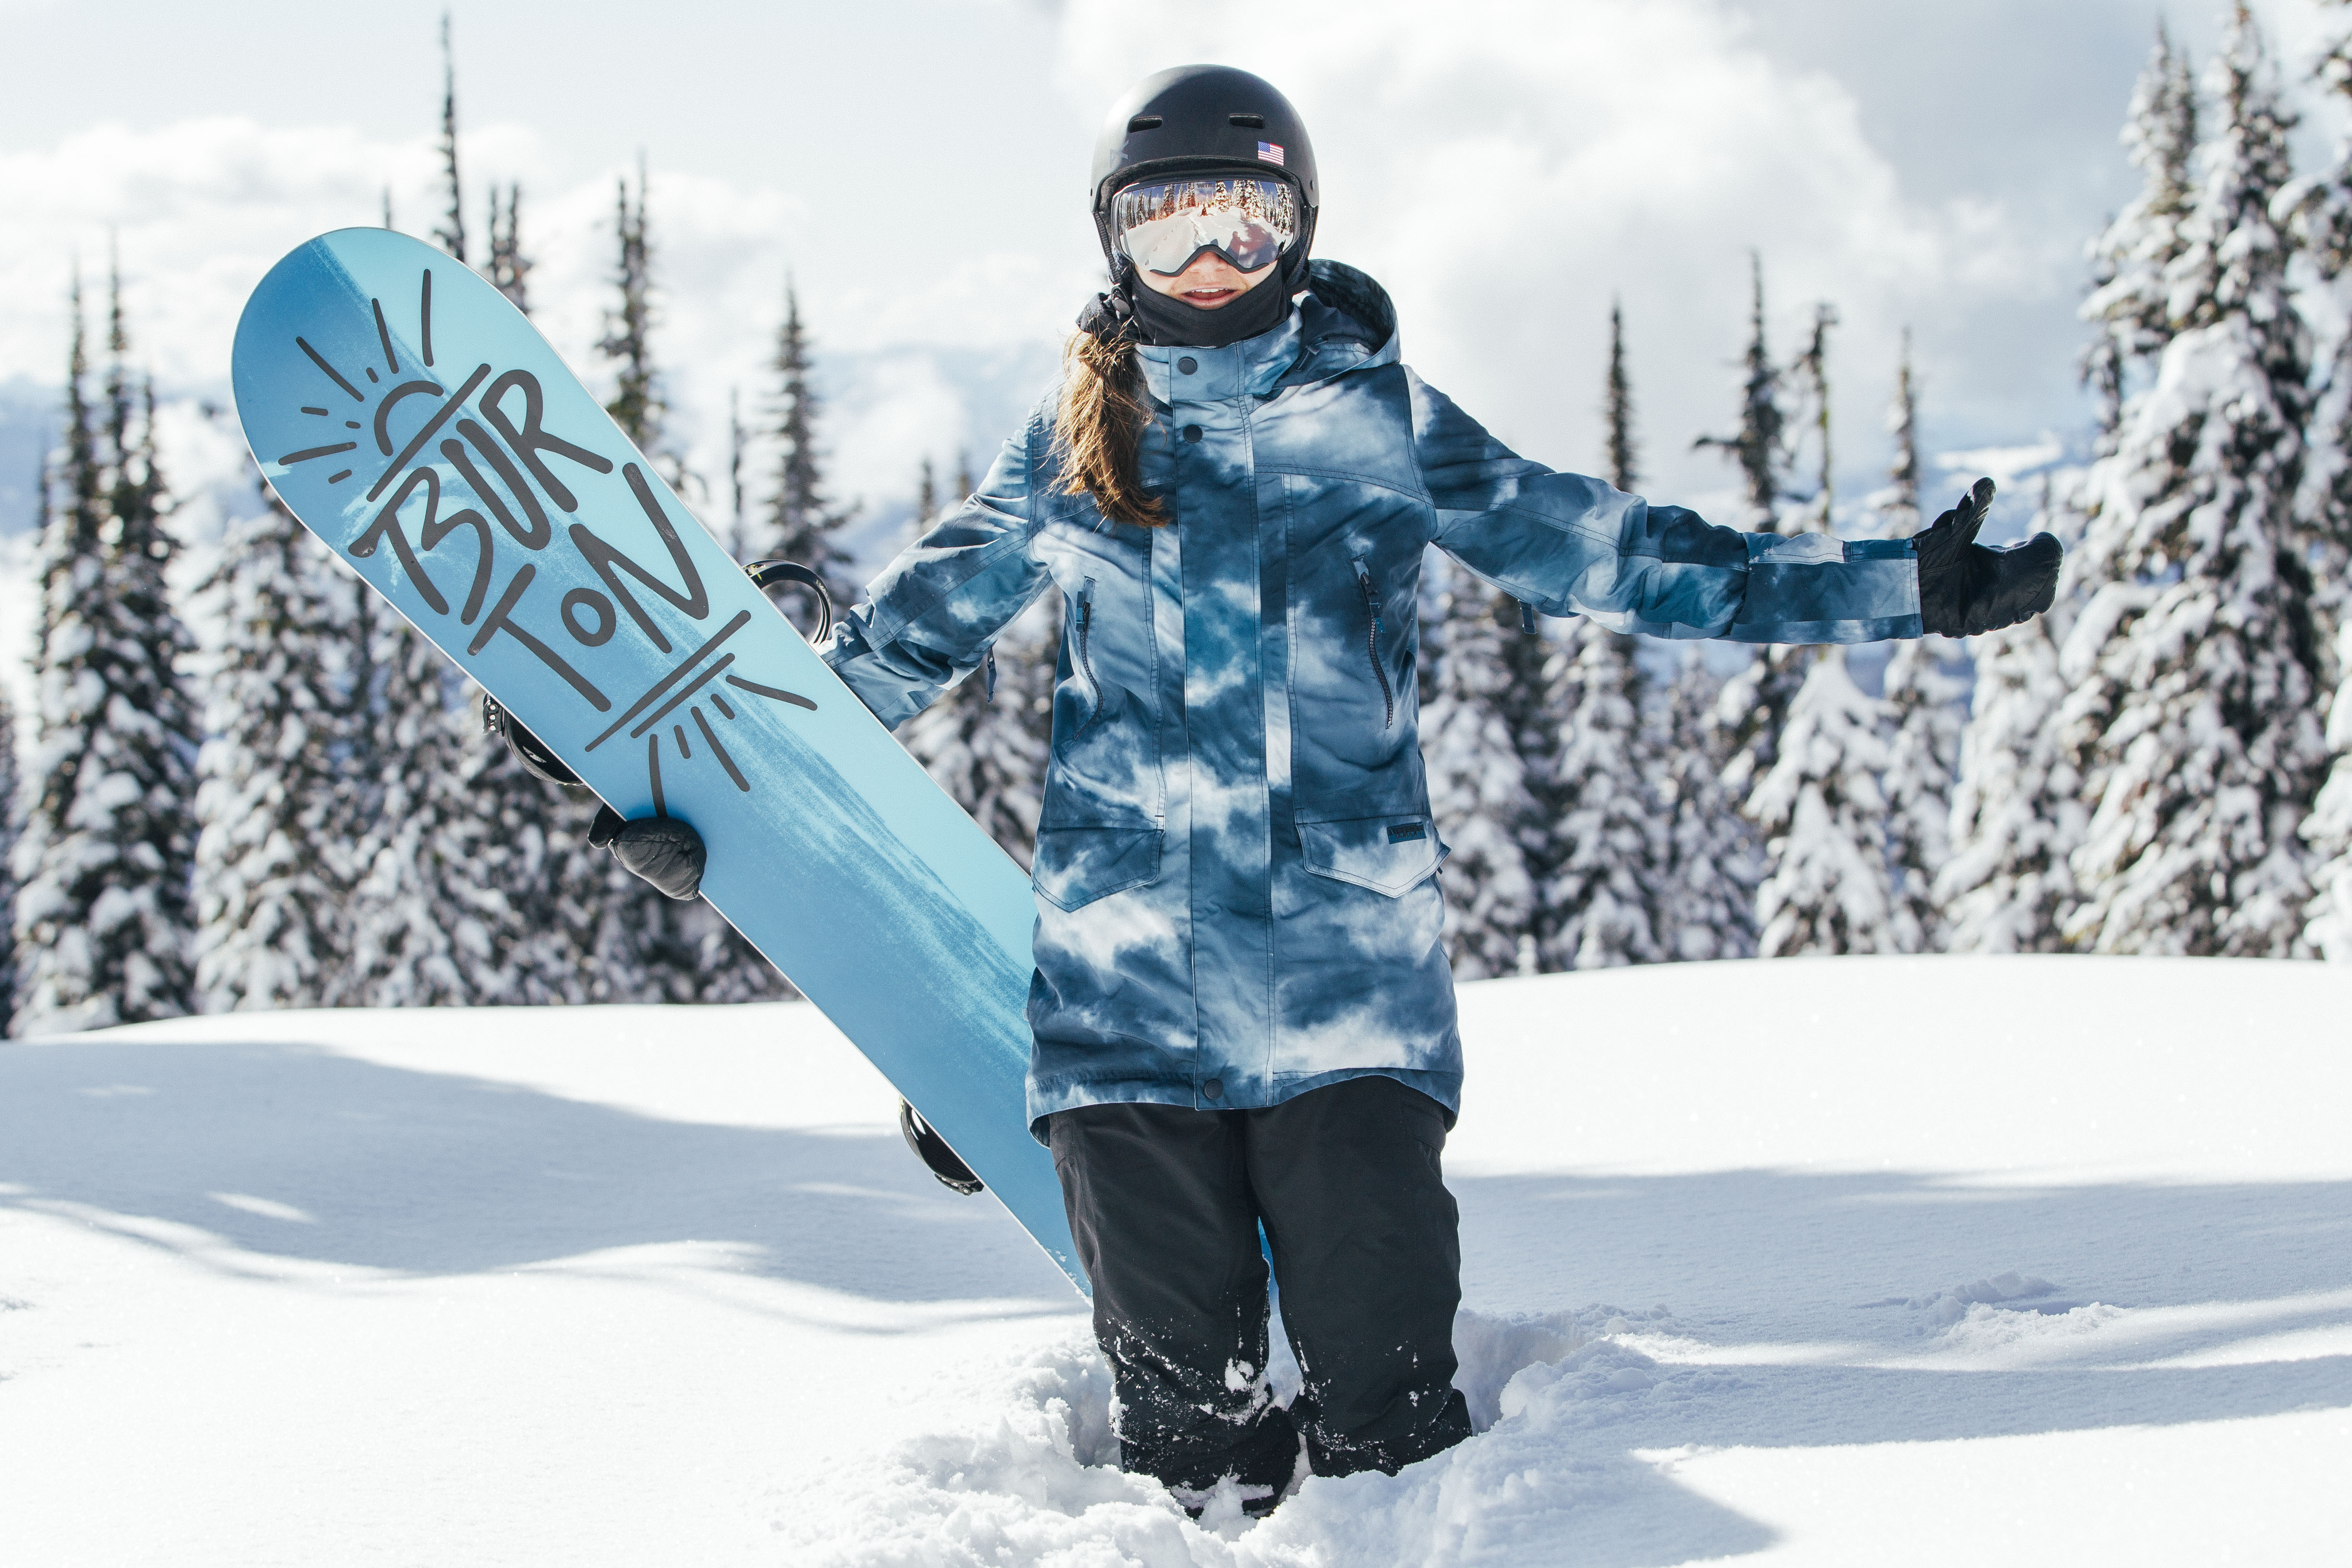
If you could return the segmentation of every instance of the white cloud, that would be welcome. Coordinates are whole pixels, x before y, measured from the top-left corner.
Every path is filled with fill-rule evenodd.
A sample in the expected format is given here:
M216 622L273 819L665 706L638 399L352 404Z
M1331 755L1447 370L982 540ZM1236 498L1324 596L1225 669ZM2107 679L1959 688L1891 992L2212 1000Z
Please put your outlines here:
M1982 198L1929 207L1906 199L1896 170L1864 139L1853 97L1829 75L1791 70L1768 58L1738 16L1701 0L1650 0L1637 7L1595 0L1485 0L1436 13L1405 0L1285 8L1217 0L1189 12L1191 36L1222 40L1218 57L1265 75L1290 96L1314 133L1324 182L1320 252L1366 267L1398 298L1407 359L1529 456L1569 468L1594 462L1609 299L1622 295L1648 476L1656 494L1702 501L1727 489L1719 460L1687 451L1694 436L1729 425L1736 403L1731 361L1744 347L1749 247L1763 253L1774 351L1790 354L1815 300L1833 300L1844 323L1832 337L1838 446L1848 471L1883 465L1881 421L1904 325L1920 318L1924 379L1931 388L1960 379L1965 342L1938 329L2002 299L2047 289L2052 241L2020 233L1999 204ZM1151 13L1112 3L1070 5L1063 29L1068 80L1105 103L1135 79L1191 51Z

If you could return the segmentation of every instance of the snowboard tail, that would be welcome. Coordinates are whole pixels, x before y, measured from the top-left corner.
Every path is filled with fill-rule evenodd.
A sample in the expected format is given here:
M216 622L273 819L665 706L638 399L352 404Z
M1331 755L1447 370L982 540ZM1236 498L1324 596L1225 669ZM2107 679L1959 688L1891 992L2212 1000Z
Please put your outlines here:
M695 826L710 850L703 890L713 905L852 1040L1085 1292L1050 1158L1024 1125L1033 898L1027 878L875 720L692 515L520 311L472 269L418 240L383 229L344 229L306 243L279 262L257 287L238 323L232 372L240 420L262 471L293 513L625 817L673 815Z

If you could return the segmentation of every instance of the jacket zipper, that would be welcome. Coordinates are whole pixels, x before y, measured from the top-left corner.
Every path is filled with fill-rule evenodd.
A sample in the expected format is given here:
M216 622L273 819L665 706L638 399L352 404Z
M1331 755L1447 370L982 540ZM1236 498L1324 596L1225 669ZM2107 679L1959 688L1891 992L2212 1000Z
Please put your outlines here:
M1380 639L1381 623L1378 595L1370 573L1362 559L1357 558L1353 563L1368 615L1367 646L1368 656L1383 698L1384 705L1384 729L1392 727L1395 703L1393 692L1387 677L1381 655Z
M1102 704L1101 689L1091 666L1089 647L1092 614L1092 599L1096 580L1090 577L1085 579L1078 603L1077 649L1080 668L1090 691L1094 714L1098 714Z

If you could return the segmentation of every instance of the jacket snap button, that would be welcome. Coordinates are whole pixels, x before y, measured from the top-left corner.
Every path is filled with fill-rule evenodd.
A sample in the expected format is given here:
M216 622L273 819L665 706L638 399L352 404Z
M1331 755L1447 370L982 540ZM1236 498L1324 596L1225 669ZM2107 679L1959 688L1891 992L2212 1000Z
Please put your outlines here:
M1177 368L1181 374L1194 374L1198 368L1198 362L1191 356L1183 356L1177 361Z
M1202 1084L1202 1092L1204 1097L1212 1100L1216 1100L1222 1098L1223 1087L1220 1079L1213 1078Z
M1196 425L1187 425L1181 432L1183 439L1190 443L1199 443L1202 437L1202 428Z

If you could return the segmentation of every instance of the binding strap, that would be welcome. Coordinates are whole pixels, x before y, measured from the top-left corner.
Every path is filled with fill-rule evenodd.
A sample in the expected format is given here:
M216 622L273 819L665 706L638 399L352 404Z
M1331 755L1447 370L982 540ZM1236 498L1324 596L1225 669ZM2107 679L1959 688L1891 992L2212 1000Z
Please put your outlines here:
M910 1148L940 1184L963 1195L974 1195L984 1190L982 1181L903 1097L899 1113L899 1129Z
M750 563L744 569L755 587L764 591L775 584L788 583L800 584L813 590L818 599L821 617L818 631L807 639L813 646L826 641L834 624L835 612L832 595L821 576L812 569L795 563L781 560L764 560Z

